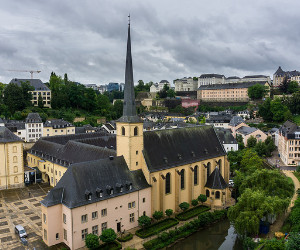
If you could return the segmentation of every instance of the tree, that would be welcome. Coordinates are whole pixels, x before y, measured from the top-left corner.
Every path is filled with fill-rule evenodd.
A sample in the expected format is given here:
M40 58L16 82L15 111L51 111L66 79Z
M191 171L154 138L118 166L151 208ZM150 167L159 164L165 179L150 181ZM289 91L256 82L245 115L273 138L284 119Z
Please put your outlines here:
M239 150L243 150L245 147L243 140L243 139L242 135L238 134L236 136L236 140L238 144L238 148Z
M272 121L273 119L273 115L271 111L270 113L271 105L271 100L270 98L266 98L266 99L263 104L259 105L259 109L258 114L260 116L265 120L263 121Z
M198 200L197 199L193 199L191 202L191 203L194 207L198 205Z
M295 232L294 233L290 233L290 235L286 244L286 248L287 250L291 250L300 249L300 234Z
M167 97L174 98L176 95L175 91L173 89L169 89L168 91L167 89Z
M173 210L171 209L166 209L165 213L168 217L172 216L173 212Z
M253 136L250 136L247 141L247 146L248 148L252 148L255 147L256 143L257 143L257 139Z
M155 211L153 214L153 218L156 220L160 220L163 216L163 212L161 211Z
M287 98L285 102L289 109L292 113L293 114L298 114L300 109L300 91L297 92L292 94L292 97Z
M254 99L261 99L266 96L267 91L267 87L263 85L259 84L256 84L248 88L248 94L249 98Z
M114 119L117 119L121 117L123 113L123 101L119 100L116 100L113 105L113 109L116 113L116 118Z
M114 230L110 228L103 230L102 234L100 236L101 241L105 242L106 243L110 243L116 240L117 236Z
M285 120L285 116L287 115L289 110L288 110L287 106L285 106L279 98L275 98L271 103L270 111L272 112L273 116L273 121L277 122L281 122Z
M179 204L179 207L184 211L186 211L189 207L190 206L189 203L185 202L183 202Z
M279 86L279 88L282 92L283 93L287 93L288 87L288 80L287 76L285 76L282 82Z
M3 92L4 96L4 104L8 107L9 111L13 114L15 111L22 110L26 107L24 99L23 92L22 88L17 85L18 84L10 83L5 88Z
M202 204L203 206L203 203L207 201L207 196L203 194L200 194L198 197L198 202L199 200Z
M140 216L138 219L138 222L139 226L143 228L151 224L151 218L145 215L142 215L144 216Z
M268 250L284 250L286 249L285 246L283 239L279 239L279 240L275 238L272 239L264 241L263 249Z
M298 82L294 81L290 81L288 85L287 92L287 93L292 94L298 91L299 90L299 86Z
M240 170L245 173L251 173L258 169L262 169L264 166L263 160L259 157L255 151L251 149L246 149L248 150L243 151L243 154L239 169Z
M261 141L260 141L255 145L254 149L255 147L255 150L260 157L261 155L261 157L266 155L267 153L267 147L265 143Z
M69 82L68 77L66 72L64 75L64 83L66 86Z
M97 235L93 234L88 234L85 239L85 243L87 248L89 249L93 249L98 247L99 245L99 237Z
M38 99L38 107L40 108L44 108L43 96L42 98L41 94L39 94Z

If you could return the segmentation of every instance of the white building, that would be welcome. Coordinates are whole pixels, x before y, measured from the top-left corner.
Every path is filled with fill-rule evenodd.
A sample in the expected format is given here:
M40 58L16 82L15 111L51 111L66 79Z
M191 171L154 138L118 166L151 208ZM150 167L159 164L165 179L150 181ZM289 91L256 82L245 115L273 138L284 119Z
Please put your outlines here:
M202 74L198 79L198 87L205 85L224 84L225 82L225 77L224 75L214 74Z
M226 152L233 151L237 151L238 149L238 144L236 140L233 136L230 129L219 128L215 128L216 133L220 141L223 145L223 146L226 151Z
M183 78L174 80L175 87L175 91L197 91L198 84L198 80L195 79L195 80L191 77L185 77Z
M36 142L41 136L42 138L43 130L43 123L41 118L38 113L29 113L25 121L25 126L26 134L25 141L30 142Z
M166 84L170 89L171 87L170 83L166 80L162 80L158 83L155 83L151 85L150 89L150 93L156 93L162 90Z

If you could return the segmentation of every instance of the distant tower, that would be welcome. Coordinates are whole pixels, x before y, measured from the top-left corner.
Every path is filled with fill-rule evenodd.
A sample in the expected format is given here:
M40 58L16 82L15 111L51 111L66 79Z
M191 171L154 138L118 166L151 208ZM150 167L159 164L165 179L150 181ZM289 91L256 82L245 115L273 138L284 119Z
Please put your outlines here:
M127 51L126 59L125 80L124 96L123 109L123 116L116 122L117 132L117 156L123 155L130 170L135 170L141 168L142 161L143 139L143 124L142 120L138 117L136 112L135 97L134 89L133 72L132 61L131 48L130 25L130 15L129 18L128 28Z

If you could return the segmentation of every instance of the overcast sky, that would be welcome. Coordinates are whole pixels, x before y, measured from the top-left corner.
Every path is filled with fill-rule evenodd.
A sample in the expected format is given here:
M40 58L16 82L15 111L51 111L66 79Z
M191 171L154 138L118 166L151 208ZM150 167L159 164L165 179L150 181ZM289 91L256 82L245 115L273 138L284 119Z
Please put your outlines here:
M124 82L124 77L127 31L127 15L131 13L132 50L135 81L140 80L158 82L163 79L170 81L186 76L198 76L204 73L214 73L223 74L228 77L234 75L242 77L249 74L264 74L272 76L280 64L284 70L300 70L300 1L294 0L246 0L183 0L46 0L0 0L0 82L8 83L13 78L30 78L30 73L7 71L11 70L41 70L42 72L33 76L47 82L52 71L60 75L68 73L69 79L86 84L90 83L103 84L110 82Z

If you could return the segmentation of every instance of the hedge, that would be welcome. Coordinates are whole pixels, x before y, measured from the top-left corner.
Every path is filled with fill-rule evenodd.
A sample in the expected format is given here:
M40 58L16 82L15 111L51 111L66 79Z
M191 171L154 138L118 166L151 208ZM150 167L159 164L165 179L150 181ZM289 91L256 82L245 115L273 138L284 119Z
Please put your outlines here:
M179 223L177 219L173 218L168 218L159 222L152 224L151 225L141 229L137 230L135 234L139 237L142 238L146 238L151 236L160 232L176 225Z
M115 250L122 249L122 247L120 243L116 241L113 241L115 242L101 244L99 247L98 247L94 249L109 250Z
M169 230L169 232L164 232L154 239L146 242L143 245L145 249L150 250L154 250L163 248L171 244L177 240L188 236L202 228L209 225L210 224L221 220L226 218L227 216L227 210L216 210L218 211L210 212L205 212L199 215L198 219L195 219L189 222L188 222L182 226L173 230Z
M131 240L133 237L134 236L130 233L127 234L121 238L122 237L120 237L116 239L120 242L125 242Z
M185 221L198 215L206 211L210 210L210 208L209 207L200 205L193 208L187 210L176 215L175 218L182 221Z

